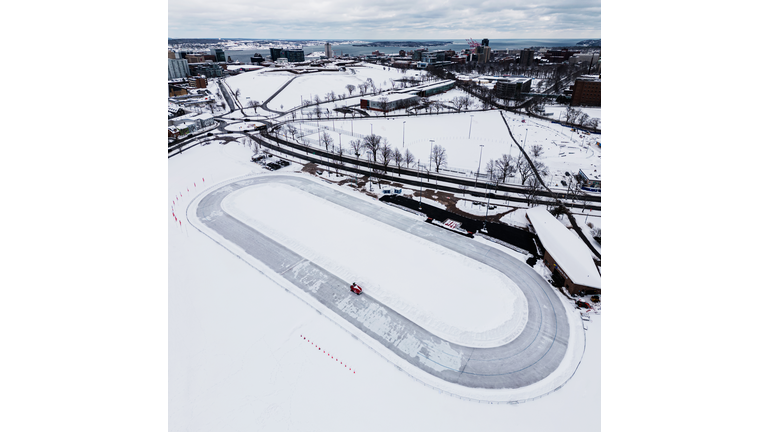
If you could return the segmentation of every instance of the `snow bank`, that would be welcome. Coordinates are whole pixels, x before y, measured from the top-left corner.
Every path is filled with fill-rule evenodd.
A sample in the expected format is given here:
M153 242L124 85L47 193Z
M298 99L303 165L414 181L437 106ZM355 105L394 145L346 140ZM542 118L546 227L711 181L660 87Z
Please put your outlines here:
M437 336L449 341L467 346L484 347L498 346L517 337L527 322L527 300L515 283L495 269L428 241L421 239L290 186L279 184L263 184L237 190L223 200L222 207L226 212L349 282L356 282L363 287L365 294L377 299Z

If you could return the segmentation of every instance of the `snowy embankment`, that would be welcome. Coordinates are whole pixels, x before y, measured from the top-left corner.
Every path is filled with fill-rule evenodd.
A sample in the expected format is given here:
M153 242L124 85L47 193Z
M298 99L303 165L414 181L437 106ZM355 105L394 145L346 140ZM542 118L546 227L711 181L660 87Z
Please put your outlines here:
M527 300L514 282L491 267L439 246L289 186L280 184L265 184L242 189L233 193L222 202L222 208L229 214L351 283L356 282L364 288L365 294L375 298L440 338L465 346L482 347L498 346L517 337L527 322Z
M500 206L491 204L490 206L495 208L491 209L484 200L483 202L477 201L481 204L475 204L475 201L463 200L459 200L456 204L456 208L466 213L478 216L484 216L488 215L490 216L509 211L511 207Z

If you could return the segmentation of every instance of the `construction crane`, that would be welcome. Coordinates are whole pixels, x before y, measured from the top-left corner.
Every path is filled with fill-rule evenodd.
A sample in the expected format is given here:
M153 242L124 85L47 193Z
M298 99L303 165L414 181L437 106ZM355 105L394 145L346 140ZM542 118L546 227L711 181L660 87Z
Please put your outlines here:
M469 44L470 48L474 49L475 48L480 45L480 44L476 42L471 38L465 40Z

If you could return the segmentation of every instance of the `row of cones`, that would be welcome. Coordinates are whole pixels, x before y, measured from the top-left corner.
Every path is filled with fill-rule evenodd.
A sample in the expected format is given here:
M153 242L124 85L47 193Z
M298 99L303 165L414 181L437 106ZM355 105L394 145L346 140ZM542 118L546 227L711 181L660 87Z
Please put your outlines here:
M338 362L345 367L346 367L355 374L355 371L353 370L343 362L337 358L334 357L317 345L313 343L308 339L302 335L300 335L306 342L311 343L312 346L317 347L320 352L322 349L322 352L327 354L327 356L334 360Z

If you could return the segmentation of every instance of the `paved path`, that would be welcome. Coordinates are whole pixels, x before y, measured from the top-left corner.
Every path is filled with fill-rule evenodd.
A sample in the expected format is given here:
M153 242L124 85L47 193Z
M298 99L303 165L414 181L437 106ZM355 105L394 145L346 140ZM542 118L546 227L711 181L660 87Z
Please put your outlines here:
M512 389L524 387L540 381L557 369L564 357L569 340L569 326L564 306L547 282L527 265L503 252L473 240L376 205L301 177L270 175L236 181L208 192L194 210L199 221L193 219L193 224L203 224L269 267L300 289L311 295L332 312L337 314L406 361L423 370L446 381L473 388ZM525 295L528 303L528 320L521 334L511 342L495 348L474 348L459 345L442 340L367 294L356 296L349 291L350 281L343 280L229 215L221 207L222 200L235 190L268 182L278 182L292 186L369 217L445 247L497 269L515 282Z

